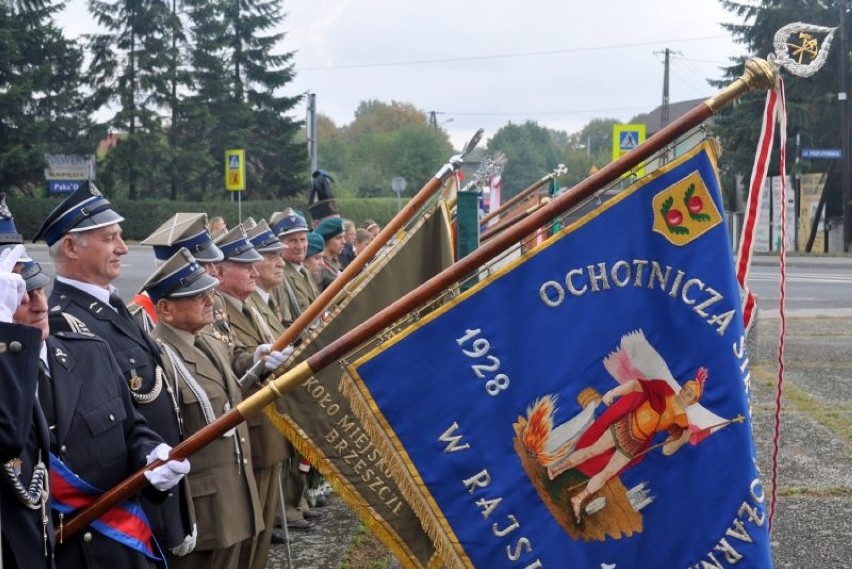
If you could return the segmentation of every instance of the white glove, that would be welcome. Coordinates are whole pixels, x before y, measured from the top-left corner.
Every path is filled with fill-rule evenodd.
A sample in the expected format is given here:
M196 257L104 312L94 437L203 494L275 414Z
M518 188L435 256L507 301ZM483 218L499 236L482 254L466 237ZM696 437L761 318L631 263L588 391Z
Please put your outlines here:
M179 557L185 556L193 551L196 545L197 533L197 528L196 524L193 524L192 532L184 538L181 544L170 549L171 553Z
M253 362L256 363L263 358L265 370L270 371L275 370L282 366L289 358L294 350L292 346L288 346L280 351L271 350L271 344L261 344L256 348L253 358Z
M24 252L24 247L20 244L4 249L0 254L0 321L8 323L12 321L14 313L21 302L26 292L26 283L20 275L13 272L15 265Z
M190 470L190 464L188 460L184 459L180 461L174 460L168 460L171 447L165 443L161 443L146 456L148 465L158 459L167 462L151 470L144 471L144 474L153 487L161 491L167 490L175 486Z

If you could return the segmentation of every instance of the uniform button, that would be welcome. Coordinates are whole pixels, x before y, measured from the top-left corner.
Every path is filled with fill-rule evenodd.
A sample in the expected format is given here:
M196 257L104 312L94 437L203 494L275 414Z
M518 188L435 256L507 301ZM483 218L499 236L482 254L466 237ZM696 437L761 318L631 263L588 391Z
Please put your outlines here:
M20 341L13 341L9 343L9 351L12 353L20 353L23 347Z
M62 445L60 448L60 452L64 454L66 451L67 450L65 445Z
M92 536L91 532L86 532L83 534L83 538L82 538L84 542L88 543L92 541Z
M243 461L243 463L247 465L248 461L248 459L244 458Z
M113 421L114 423L115 419L113 414L109 414L109 419L112 423Z
M244 443L246 442L244 437L240 437L240 442Z
M136 363L135 360L136 359L130 358L129 361L129 363L134 364Z

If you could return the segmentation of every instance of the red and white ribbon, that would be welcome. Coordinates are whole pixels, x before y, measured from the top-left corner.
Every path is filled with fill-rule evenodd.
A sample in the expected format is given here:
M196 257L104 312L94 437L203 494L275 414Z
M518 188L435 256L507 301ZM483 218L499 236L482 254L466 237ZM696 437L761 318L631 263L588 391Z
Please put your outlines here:
M781 183L778 201L781 223L781 237L779 249L779 304L780 330L777 356L778 370L776 389L771 476L772 484L769 507L769 527L771 532L777 500L778 456L779 452L784 369L784 351L786 331L785 301L786 297L786 245L787 233L786 164L787 117L783 81L779 78L778 84L768 92L763 117L763 123L749 187L749 193L737 258L737 278L743 294L743 314L746 331L752 326L756 305L756 299L748 287L747 280L753 255L754 240L772 147L776 122L780 125L780 153L779 160Z

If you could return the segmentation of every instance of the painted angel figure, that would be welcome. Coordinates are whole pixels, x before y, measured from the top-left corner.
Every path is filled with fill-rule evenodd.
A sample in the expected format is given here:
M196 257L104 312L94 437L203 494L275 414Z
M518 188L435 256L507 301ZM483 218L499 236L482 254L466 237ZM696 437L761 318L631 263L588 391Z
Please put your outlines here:
M528 449L535 453L540 464L546 467L550 480L570 469L575 469L590 478L584 488L570 499L575 520L580 523L583 503L606 484L608 480L639 461L651 450L656 433L666 432L668 436L662 444L664 455L671 455L688 442L696 444L724 421L699 404L709 374L706 368L699 367L693 378L680 385L674 378L664 360L648 342L640 329L622 336L620 347L604 358L604 366L619 384L604 394L600 401L608 407L596 420L593 415L597 403L588 406L569 422L551 430L553 406L552 400L543 405L547 418L531 410L530 427L536 419L539 443L537 452L530 446L531 440L526 440ZM542 399L535 405L542 406Z

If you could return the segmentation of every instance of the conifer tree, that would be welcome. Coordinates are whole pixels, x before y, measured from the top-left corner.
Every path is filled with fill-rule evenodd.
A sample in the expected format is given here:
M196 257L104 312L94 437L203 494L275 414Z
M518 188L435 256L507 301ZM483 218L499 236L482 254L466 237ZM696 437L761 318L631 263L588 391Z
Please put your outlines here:
M841 53L840 45L835 36L827 62L820 72L809 78L799 78L782 71L785 85L788 117L788 173L792 173L796 148L792 137L798 132L802 147L821 148L839 148L840 107L837 100L838 84L838 68L842 61L849 66L849 55ZM759 3L722 0L722 4L739 23L724 24L736 41L745 46L746 55L736 59L724 72L724 77L716 86L726 85L741 74L746 57L767 57L773 50L773 39L776 31L788 23L801 22L834 28L840 24L841 5L846 5L846 0L763 0ZM713 129L721 138L724 152L720 164L723 176L723 187L733 188L735 176L740 174L747 181L752 169L766 95L762 92L747 95L725 110L716 118ZM829 215L840 215L838 167L834 170L827 183L836 190L829 193ZM832 164L802 160L800 164L800 173L830 169ZM770 166L769 173L778 172L777 157ZM800 42L802 38L791 38L791 42ZM847 25L852 21L846 11Z
M110 153L107 166L116 181L126 184L128 198L135 199L140 196L140 190L144 188L144 197L155 197L163 189L169 158L162 123L162 114L168 116L171 99L171 39L175 26L170 3L166 0L89 0L89 8L96 21L107 32L90 35L89 44L92 59L88 73L93 91L93 100L103 109L117 109L110 123L115 129L126 133L126 138Z
M37 0L22 2L0 2L0 84L0 189L17 191L32 195L42 195L44 188L44 154L87 153L91 151L91 140L85 140L89 129L89 110L80 91L81 79L82 52L74 43L66 39L54 23L54 16L63 4Z
M191 55L195 86L192 98L198 116L186 119L196 125L191 131L197 134L203 127L199 118L205 116L214 120L215 126L207 131L210 137L208 162L215 166L200 176L201 192L207 194L223 187L223 162L225 149L242 147L246 152L247 174L247 189L250 196L265 199L296 195L307 191L307 174L305 144L296 140L302 124L287 116L301 100L301 96L285 96L284 91L293 78L292 54L280 51L284 34L270 31L284 19L281 0L187 0L187 13L191 23L193 46Z

